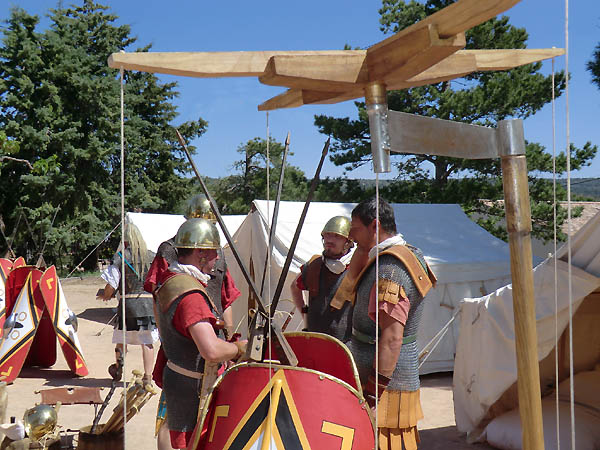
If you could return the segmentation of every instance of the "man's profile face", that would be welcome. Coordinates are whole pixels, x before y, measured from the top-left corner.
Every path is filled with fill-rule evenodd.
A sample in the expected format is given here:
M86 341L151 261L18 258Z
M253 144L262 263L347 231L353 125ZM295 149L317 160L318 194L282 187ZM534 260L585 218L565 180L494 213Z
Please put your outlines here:
M375 244L375 230L374 221L370 226L364 225L362 221L357 216L352 216L351 222L351 226L349 235L352 240L357 243L358 246L368 249L372 248Z
M348 241L345 237L340 235L336 233L328 232L322 233L324 252L324 256L331 258L338 258L342 256L347 252L345 246Z
M199 253L201 263L199 268L204 273L208 274L212 272L216 263L218 259L218 255L217 250L213 249L202 249Z

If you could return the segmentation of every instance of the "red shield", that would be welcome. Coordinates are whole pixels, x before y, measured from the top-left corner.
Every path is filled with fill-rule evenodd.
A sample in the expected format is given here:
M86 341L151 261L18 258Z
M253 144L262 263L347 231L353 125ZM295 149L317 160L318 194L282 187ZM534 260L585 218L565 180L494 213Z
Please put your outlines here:
M6 282L8 278L10 271L12 267L12 261L4 258L0 258L0 330L5 320L6 306Z
M261 363L245 363L232 367L217 381L206 411L202 411L196 432L200 431L196 448L209 449L260 449L263 441L270 442L272 449L349 449L372 449L374 445L373 425L369 410L360 393L345 382L321 372L302 368Z
M13 269L19 267L26 266L26 262L24 258L23 257L19 257L13 262L13 266L12 264Z
M329 374L347 383L355 389L362 392L359 378L355 363L348 348L339 340L327 334L311 332L286 332L285 336L290 346L294 352L298 360L298 367L315 370ZM273 345L272 350L273 359L276 359L276 350Z
M4 329L2 340L0 344L0 376L5 377L4 381L10 383L18 376L28 354L34 338L44 306L36 297L41 297L39 292L38 283L42 273L38 270L34 270L28 273L22 288L14 303L10 316L14 324L10 329Z
M0 258L0 281L1 281L5 284L13 264L9 259L4 258Z
M83 357L80 344L73 324L71 320L73 316L67 304L59 279L57 275L55 266L52 266L45 271L40 280L40 288L55 332L58 337L61 348L71 371L78 376L84 376L89 373Z

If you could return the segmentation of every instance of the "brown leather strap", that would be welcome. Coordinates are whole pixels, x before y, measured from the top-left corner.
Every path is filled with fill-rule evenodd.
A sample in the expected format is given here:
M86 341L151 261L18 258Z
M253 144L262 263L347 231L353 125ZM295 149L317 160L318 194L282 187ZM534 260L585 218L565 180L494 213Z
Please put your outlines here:
M166 282L155 291L155 295L158 301L159 306L163 312L167 311L172 302L186 293L194 291L199 291L205 294L205 296L209 301L214 310L217 311L209 298L205 288L199 280L188 274L176 274L168 279Z
M435 286L437 279L428 264L424 267L410 249L404 245L395 245L379 253L380 258L384 254L389 254L395 257L404 264L419 293L424 297L428 293L431 288ZM358 284L364 274L371 265L375 263L375 258L371 258L367 263L357 278L353 290L355 291Z
M311 297L314 297L318 295L319 287L320 273L322 266L322 260L321 255L314 255L306 264L303 271L302 278L305 286L309 292Z

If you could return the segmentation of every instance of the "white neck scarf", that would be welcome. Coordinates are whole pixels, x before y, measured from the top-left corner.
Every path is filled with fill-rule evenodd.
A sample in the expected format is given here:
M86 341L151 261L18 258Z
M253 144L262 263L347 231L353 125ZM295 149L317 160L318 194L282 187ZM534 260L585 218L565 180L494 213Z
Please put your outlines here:
M352 258L353 251L351 251L346 254L341 257L342 258L336 259L328 258L322 255L322 259L326 266L328 270L335 274L340 274L345 271L347 266Z
M378 253L392 246L397 245L405 245L406 242L401 234L397 234L381 242L375 246L371 248L368 255L370 259L374 257Z
M184 273L192 276L206 285L210 279L210 275L206 274L196 267L192 265L184 264L180 264L177 260L169 266L169 270L175 273Z

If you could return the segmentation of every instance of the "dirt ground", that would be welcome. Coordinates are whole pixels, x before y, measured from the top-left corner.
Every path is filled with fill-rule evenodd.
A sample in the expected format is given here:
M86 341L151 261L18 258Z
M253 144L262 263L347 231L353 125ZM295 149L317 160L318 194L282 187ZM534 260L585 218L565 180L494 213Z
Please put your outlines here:
M77 278L62 281L64 293L69 307L78 317L78 335L90 374L82 378L73 378L59 348L56 363L51 369L24 368L13 384L8 387L8 415L21 419L25 410L40 402L40 396L36 391L57 387L74 386L102 386L102 399L108 393L111 383L107 368L113 361L112 327L104 325L112 318L117 302L102 303L95 298L96 291L105 285L101 279L93 277L81 279ZM433 450L490 449L487 445L470 445L466 443L464 435L458 432L455 426L452 397L452 374L446 373L423 376L421 397L425 418L419 424L421 443L420 448ZM127 425L125 435L126 449L156 449L156 442L154 438L155 418L158 399L156 394ZM94 417L94 407L90 405L63 405L58 412L59 422L69 439L77 440L77 431L82 427L91 425ZM125 365L127 379L131 378L131 371L135 369L143 371L140 346L130 346ZM120 386L113 396L103 415L102 423L109 418L120 397Z

